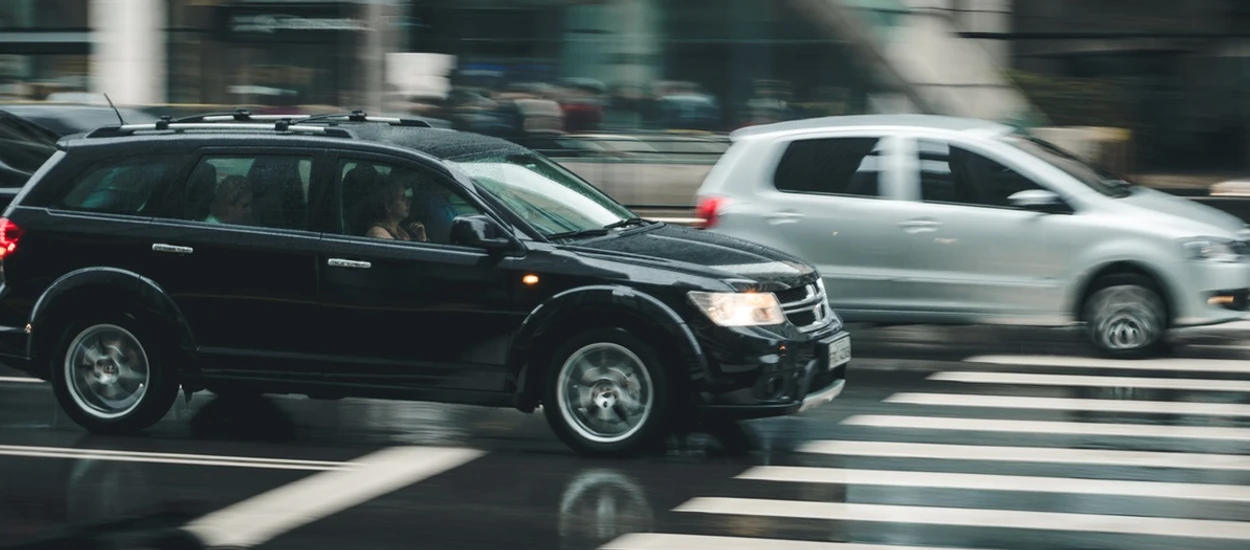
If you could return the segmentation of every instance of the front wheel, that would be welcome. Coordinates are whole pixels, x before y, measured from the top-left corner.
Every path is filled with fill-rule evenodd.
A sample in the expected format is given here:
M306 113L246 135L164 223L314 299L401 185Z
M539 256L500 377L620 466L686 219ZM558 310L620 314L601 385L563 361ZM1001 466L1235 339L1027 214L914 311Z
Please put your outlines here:
M178 392L177 374L165 364L160 340L151 335L142 325L127 317L109 317L71 324L65 331L53 355L51 367L54 392L62 408L71 419L89 431L99 433L129 433L143 430L160 420L171 408Z
M653 348L623 329L594 329L582 333L570 339L553 354L548 368L543 409L549 424L562 441L581 454L592 456L618 456L636 453L648 445L662 440L669 410L668 379L661 360Z
M1132 275L1109 277L1098 282L1085 304L1084 315L1090 340L1101 353L1114 357L1140 357L1155 354L1162 349L1168 322L1166 308L1160 293L1148 278Z

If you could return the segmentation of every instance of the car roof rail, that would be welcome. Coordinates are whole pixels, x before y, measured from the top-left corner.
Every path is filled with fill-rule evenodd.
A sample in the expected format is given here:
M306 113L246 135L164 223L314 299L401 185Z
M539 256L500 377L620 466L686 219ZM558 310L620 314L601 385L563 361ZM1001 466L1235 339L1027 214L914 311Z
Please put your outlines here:
M300 114L253 114L250 110L241 108L233 112L208 113L181 118L171 122L177 123L251 122L264 121L299 121L300 123L345 120L349 122L369 122L386 123L396 126L421 127L433 127L427 121L419 119L371 116L361 110L354 110L350 112L318 115Z
M218 122L245 122L290 120L307 119L310 115L304 114L254 114L248 109L241 108L231 112L206 113L184 117L171 121L177 123Z
M348 113L339 113L313 116L301 119L301 123L328 121L335 121L343 118L349 122L372 122L387 123L393 126L424 127L429 128L433 126L425 120L412 118L390 117L370 116L362 110L354 110Z
M184 123L174 122L167 116L163 116L157 123L113 125L99 127L86 134L86 138L95 138L129 136L139 131L169 131L204 130L268 130L276 132L288 132L341 137L353 137L345 129L325 126L298 124L286 119L278 120L271 124L259 123L198 123L192 122Z

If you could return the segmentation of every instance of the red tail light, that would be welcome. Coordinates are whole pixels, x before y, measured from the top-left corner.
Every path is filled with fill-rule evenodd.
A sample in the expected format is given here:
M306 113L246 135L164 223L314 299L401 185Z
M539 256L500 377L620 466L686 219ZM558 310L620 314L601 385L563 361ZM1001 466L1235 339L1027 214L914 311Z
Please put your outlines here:
M21 228L11 220L7 218L0 218L0 260L10 255L16 250L19 240L23 232Z
M728 203L729 199L722 197L703 197L698 203L695 212L696 217L704 220L695 226L702 229L707 229L713 227L718 223L718 219L721 209Z

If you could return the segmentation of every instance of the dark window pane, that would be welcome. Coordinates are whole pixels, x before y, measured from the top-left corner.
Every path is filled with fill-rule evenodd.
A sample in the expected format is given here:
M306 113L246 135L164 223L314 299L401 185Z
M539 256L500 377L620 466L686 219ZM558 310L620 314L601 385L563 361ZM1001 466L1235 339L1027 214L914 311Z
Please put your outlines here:
M207 157L198 164L188 180L183 215L185 219L215 223L301 230L307 229L307 198L313 158L294 156L254 156L238 155Z
M778 166L774 178L776 189L787 192L833 194L872 197L879 197L879 138L832 138L799 140L789 145Z
M999 207L1009 207L1008 197L1022 190L1042 189L1036 183L1002 164L970 151L940 142L923 140L918 142L921 199L925 202L934 202Z
M176 156L146 156L102 161L88 169L69 187L68 191L53 204L52 208L81 211L121 214L141 214L147 212L151 201L153 207L160 192L167 189L171 178L177 171L181 158Z
M478 214L482 212L431 173L407 167L367 161L343 160L338 171L343 234L354 236L450 244L451 240L451 223L457 216Z

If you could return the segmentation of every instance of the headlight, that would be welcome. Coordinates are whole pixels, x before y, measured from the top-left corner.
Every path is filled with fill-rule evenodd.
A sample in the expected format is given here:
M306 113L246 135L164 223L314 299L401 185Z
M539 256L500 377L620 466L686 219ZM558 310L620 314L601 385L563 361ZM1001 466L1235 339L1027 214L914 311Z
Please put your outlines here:
M1234 249L1232 241L1211 237L1202 237L1182 240L1181 243L1185 250L1188 258L1193 259L1223 262L1235 262L1241 260L1238 251Z
M785 316L774 293L724 293L690 292L688 295L690 300L717 325L729 327L775 325L785 323Z

